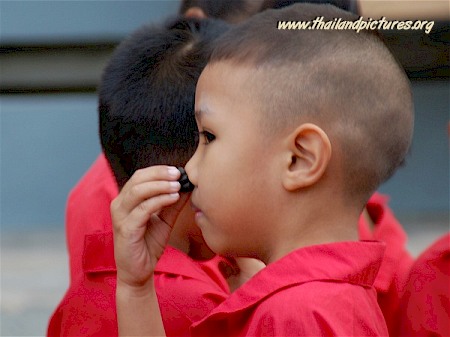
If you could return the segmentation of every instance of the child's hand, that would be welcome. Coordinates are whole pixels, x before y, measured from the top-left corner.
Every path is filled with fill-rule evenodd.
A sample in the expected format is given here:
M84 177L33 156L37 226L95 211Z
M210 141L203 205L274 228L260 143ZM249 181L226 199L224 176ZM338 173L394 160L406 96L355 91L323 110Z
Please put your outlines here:
M111 204L111 210L114 234L114 246L117 271L117 283L123 285L138 289L145 286L149 281L153 282L153 274L156 264L163 252L167 242L173 225L181 209L189 198L188 194L182 194L181 199L179 193L180 185L177 180L181 174L176 167L160 166L154 166L136 171ZM163 210L166 206L172 206Z

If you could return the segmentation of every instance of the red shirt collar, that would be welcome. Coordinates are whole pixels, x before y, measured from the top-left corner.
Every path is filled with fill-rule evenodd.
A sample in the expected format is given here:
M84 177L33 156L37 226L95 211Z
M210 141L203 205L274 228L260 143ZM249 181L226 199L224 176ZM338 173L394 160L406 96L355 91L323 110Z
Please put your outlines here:
M208 317L239 311L250 307L281 289L294 286L313 281L328 281L352 283L366 287L372 287L379 269L385 248L385 244L378 242L341 242L337 243L311 246L299 249L287 255L274 263L270 264L237 290L225 301L212 311Z
M203 280L207 283L216 283L223 290L227 293L229 293L229 289L225 279L220 273L219 268L219 263L225 259L217 255L210 260L200 261L194 260L184 253L168 245L156 266L155 274L161 273L170 274L192 278L198 280Z

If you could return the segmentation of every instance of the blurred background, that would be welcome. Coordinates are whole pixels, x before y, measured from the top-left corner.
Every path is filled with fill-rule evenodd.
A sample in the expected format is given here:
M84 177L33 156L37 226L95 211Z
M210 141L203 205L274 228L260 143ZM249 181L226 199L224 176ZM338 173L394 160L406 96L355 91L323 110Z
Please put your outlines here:
M61 298L68 284L68 272L66 246L64 232L64 214L67 195L100 152L100 146L97 131L97 102L96 89L103 67L117 44L128 34L143 24L160 22L178 11L180 1L0 1L0 171L1 303L0 336L44 335L49 316ZM382 186L380 192L390 195L390 204L409 235L409 248L415 256L449 228L449 152L448 123L450 118L449 49L450 38L448 16L448 1L433 1L445 10L444 15L424 14L424 19L435 20L434 28L428 35L421 31L383 31L388 45L404 66L412 83L416 112L415 132L412 149L405 166L389 181ZM389 15L383 13L384 6L373 6L373 1L360 6L363 15L373 12L376 18ZM421 2L413 1L410 6L417 6ZM400 1L389 1L390 6ZM423 1L429 7L432 1ZM403 16L400 10L395 17Z

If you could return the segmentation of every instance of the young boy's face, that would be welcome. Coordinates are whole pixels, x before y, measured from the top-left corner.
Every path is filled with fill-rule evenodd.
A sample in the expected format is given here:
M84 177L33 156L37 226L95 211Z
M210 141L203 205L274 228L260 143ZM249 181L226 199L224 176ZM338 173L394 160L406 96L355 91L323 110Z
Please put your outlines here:
M262 254L257 247L264 247L268 239L272 236L269 224L274 220L270 210L273 206L274 189L270 186L277 186L276 167L276 151L279 140L272 136L269 140L267 135L261 131L261 113L249 78L250 70L244 67L237 67L223 61L206 67L198 82L196 96L196 117L200 135L199 145L196 152L186 167L189 177L196 187L191 198L196 214L196 220L208 245L215 253L253 256L258 258Z

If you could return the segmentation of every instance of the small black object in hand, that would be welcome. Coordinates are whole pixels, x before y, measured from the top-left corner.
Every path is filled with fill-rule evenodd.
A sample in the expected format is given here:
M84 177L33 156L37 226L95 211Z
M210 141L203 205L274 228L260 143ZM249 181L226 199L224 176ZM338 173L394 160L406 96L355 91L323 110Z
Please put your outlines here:
M180 192L189 192L193 191L194 187L194 186L190 181L188 177L186 172L183 167L178 167L179 172L180 170L181 175L178 181L179 181L181 185Z

